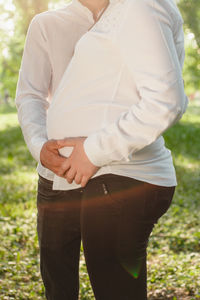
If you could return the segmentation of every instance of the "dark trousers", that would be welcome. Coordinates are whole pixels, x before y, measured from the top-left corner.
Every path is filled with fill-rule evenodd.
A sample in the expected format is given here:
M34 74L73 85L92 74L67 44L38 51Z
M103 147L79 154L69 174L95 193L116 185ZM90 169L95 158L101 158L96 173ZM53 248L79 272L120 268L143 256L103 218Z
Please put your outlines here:
M79 268L80 244L82 240L88 273L96 300L147 300L146 250L150 233L160 217L169 209L174 193L175 187L165 187L147 183L123 176L108 174L92 178L84 188L65 191L52 191L52 182L39 176L37 201L38 211L38 232L40 251L41 274L45 287L47 300L77 300L79 292Z

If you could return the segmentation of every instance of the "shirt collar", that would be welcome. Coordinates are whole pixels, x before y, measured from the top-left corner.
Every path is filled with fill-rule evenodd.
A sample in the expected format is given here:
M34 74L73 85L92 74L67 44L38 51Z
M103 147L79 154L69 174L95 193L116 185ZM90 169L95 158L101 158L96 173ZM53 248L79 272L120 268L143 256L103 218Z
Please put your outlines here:
M77 8L83 15L87 16L88 20L92 23L94 23L93 15L91 11L78 0L72 0L72 2L71 2L73 6ZM116 3L122 0L109 0L109 3L112 4Z
M90 22L93 23L94 21L92 12L78 0L72 0L71 2L73 6L77 8L80 13L87 17Z

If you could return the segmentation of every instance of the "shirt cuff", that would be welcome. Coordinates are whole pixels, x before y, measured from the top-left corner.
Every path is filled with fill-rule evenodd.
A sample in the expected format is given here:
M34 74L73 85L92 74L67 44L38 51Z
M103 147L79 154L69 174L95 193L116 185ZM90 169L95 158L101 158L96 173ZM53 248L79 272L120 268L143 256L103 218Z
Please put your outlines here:
M46 139L36 139L38 140L33 139L31 145L32 143L32 146L30 150L31 153L34 159L39 163L41 163L40 159L40 155L42 147L43 147L44 143L48 142L47 141Z
M117 152L115 147L112 147L113 151L112 150L108 153L105 152L104 143L100 141L102 141L106 139L105 135L101 134L101 132L97 132L99 133L94 133L88 136L85 140L83 145L85 152L88 157L88 158L95 166L100 167L111 164L113 162L126 161L130 161L130 157L129 155L127 159L123 157L119 150Z

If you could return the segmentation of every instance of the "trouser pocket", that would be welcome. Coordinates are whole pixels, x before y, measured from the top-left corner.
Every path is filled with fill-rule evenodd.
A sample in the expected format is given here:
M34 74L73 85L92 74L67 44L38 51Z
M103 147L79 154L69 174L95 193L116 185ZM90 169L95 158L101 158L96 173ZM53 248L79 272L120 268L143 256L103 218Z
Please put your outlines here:
M165 214L169 208L172 202L173 197L175 190L175 186L169 187L153 185L154 184L145 183L144 187L145 189L144 213L144 217L146 221L157 223L159 218Z

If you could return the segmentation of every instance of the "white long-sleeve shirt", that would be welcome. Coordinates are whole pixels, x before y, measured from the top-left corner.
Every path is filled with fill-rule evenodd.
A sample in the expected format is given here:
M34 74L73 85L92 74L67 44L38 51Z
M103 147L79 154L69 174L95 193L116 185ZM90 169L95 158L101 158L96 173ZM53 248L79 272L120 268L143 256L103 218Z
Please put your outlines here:
M81 187L75 183L70 184L64 179L56 175L41 165L39 157L42 145L49 139L59 139L67 137L86 136L84 147L86 154L93 164L101 167L94 176L110 173L126 176L158 185L169 186L177 185L176 176L170 150L165 147L162 133L180 119L186 108L188 100L184 92L184 86L182 76L182 69L184 61L184 47L183 20L178 9L173 0L111 0L109 6L95 25L91 12L77 0L73 0L68 6L62 9L47 12L37 15L30 24L22 61L16 95L19 119L26 142L33 156L39 162L38 171L44 177L54 181L53 188L66 190ZM61 154L67 157L71 152L73 148L66 147L60 150Z

